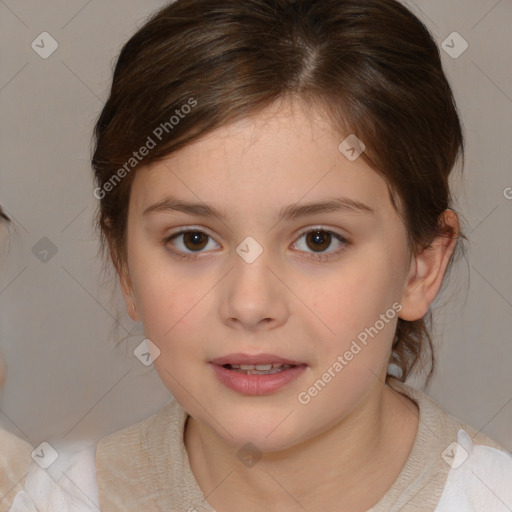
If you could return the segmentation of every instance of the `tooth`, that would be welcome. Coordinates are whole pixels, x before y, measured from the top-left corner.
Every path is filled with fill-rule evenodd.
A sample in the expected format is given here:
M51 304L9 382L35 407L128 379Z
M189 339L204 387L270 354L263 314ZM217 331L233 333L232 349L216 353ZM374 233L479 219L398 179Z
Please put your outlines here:
M240 365L234 364L229 365L232 367L230 368L236 369L240 369Z
M256 370L261 370L266 371L271 369L272 368L272 364L259 364L255 365L255 367Z
M274 363L272 364L273 368L279 368L283 366L283 364L281 363Z
M240 369L245 370L254 370L255 366L253 365L242 365L244 364L240 365Z

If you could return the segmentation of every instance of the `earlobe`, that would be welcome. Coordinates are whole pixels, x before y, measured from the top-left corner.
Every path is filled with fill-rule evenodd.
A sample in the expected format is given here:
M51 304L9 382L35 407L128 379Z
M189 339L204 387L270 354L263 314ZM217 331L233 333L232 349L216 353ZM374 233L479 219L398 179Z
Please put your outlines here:
M459 232L459 224L457 216L451 209L447 209L442 215L443 233L437 236L428 247L414 257L411 265L407 283L403 294L402 303L403 308L399 316L402 320L411 321L418 320L424 317L433 301L440 290L448 264L456 246Z
M130 307L128 315L136 322L140 322L140 318L138 314L136 306L134 301L132 301Z
M126 307L126 310L131 319L135 321L135 322L139 322L140 320L135 303L133 288L130 277L127 271L123 269L119 274L120 283Z
M127 266L127 263L117 256L118 254L111 239L109 241L109 251L111 260L119 280L126 308L126 311L130 318L136 322L140 322L140 318L136 309L132 283Z

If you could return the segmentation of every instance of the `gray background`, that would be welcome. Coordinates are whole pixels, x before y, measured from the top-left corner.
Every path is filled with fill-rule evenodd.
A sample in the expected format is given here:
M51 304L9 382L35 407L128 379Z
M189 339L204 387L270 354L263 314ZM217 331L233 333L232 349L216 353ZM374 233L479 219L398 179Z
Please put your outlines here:
M15 222L8 253L3 255L0 282L0 343L10 369L0 406L0 424L36 445L45 440L95 439L155 413L170 397L153 369L144 367L133 355L133 350L143 339L142 329L124 313L119 290L101 275L97 239L91 224L96 205L89 162L92 126L107 96L114 59L122 45L151 12L165 3L160 0L68 1L0 0L1 69L0 74L1 133L0 199ZM453 87L464 124L467 146L467 159L462 182L457 172L452 179L457 210L462 211L465 233L471 240L467 262L462 258L454 268L446 287L434 303L438 370L427 392L443 407L512 450L512 272L512 188L512 56L512 0L410 0L405 3L429 26L439 45L455 30L470 44L466 52L454 59L441 49L445 69ZM48 32L58 43L58 50L44 60L30 46L41 32ZM117 308L122 312L119 334L128 338L117 348L112 330Z

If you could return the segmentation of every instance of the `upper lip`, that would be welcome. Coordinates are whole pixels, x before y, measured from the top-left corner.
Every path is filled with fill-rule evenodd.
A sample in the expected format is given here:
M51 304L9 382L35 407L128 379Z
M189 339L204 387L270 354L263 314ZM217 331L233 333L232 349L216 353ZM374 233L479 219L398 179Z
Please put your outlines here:
M251 355L243 353L234 353L228 355L213 359L210 362L217 365L236 364L242 364L251 365L262 364L277 363L285 365L294 365L296 366L304 364L304 363L271 354L266 354L264 353Z

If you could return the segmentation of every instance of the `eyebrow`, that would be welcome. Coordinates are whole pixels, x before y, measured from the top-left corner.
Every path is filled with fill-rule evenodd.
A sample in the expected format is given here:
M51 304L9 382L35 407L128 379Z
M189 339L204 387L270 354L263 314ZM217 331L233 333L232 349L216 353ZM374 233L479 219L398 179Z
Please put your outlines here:
M333 212L341 212L361 214L372 214L376 211L364 203L359 201L344 197L338 197L319 202L314 202L290 205L281 209L278 215L277 221L287 220L291 220L310 215ZM205 203L194 203L170 197L166 198L146 208L143 212L144 216L155 213L164 212L180 212L192 215L206 217L217 217L225 221L226 217L224 212L212 206Z

